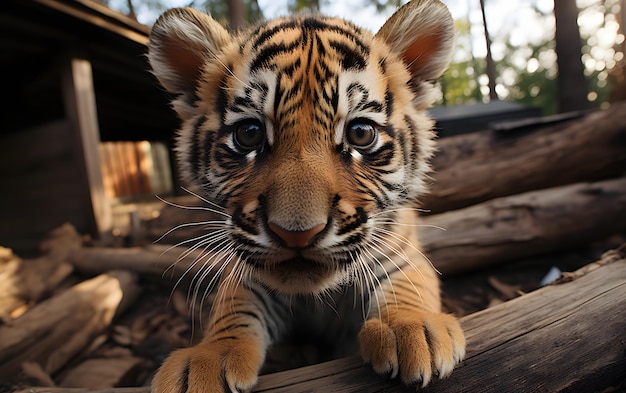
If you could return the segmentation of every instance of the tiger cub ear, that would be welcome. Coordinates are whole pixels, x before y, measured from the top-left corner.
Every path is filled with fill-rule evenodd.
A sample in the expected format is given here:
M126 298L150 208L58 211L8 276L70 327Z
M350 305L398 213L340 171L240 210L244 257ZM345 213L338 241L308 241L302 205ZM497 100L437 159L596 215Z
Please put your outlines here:
M204 64L213 60L217 54L229 43L233 40L229 33L216 21L208 15L190 8L173 8L162 14L154 25L150 34L148 58L154 73L165 88L171 93L194 96L195 85L201 74L201 70Z
M445 5L437 0L413 0L401 7L389 18L376 35L388 44L394 52L400 55L414 78L420 81L434 80L440 77L447 67L451 57L454 40L454 23L449 11Z

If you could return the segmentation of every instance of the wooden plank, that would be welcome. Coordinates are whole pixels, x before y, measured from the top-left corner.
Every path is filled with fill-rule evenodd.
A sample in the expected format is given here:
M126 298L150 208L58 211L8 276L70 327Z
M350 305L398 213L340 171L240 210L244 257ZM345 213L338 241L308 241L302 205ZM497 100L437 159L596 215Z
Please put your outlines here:
M81 172L82 182L85 191L83 195L78 195L77 198L82 198L86 206L91 208L88 219L91 224L93 234L100 237L104 236L112 230L112 214L110 204L105 194L102 176L99 149L99 130L91 65L89 61L83 59L71 58L64 65L62 79L63 97L66 114L74 135L74 147Z

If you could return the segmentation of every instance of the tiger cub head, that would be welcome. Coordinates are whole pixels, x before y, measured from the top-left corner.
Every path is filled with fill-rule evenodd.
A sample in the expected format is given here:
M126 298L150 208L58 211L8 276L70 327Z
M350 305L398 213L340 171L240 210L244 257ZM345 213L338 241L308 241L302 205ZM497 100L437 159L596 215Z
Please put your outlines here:
M239 273L284 294L319 293L348 281L370 261L371 247L382 225L375 217L386 217L389 223L399 209L413 205L417 196L425 190L425 177L434 148L431 120L424 111L438 95L435 84L450 60L453 37L453 23L447 8L437 0L415 0L401 7L375 35L343 19L306 15L276 19L237 34L231 34L209 16L189 8L173 9L162 15L152 29L148 54L153 71L163 86L176 97L172 104L183 122L177 137L177 155L184 180L206 199L221 206L226 214L227 240L215 240L214 246L231 255L223 259L236 266Z

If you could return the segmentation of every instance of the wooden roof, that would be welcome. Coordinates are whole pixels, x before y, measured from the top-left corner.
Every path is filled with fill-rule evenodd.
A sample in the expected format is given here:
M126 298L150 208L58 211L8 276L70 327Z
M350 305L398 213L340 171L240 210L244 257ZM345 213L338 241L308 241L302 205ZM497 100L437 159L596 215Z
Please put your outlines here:
M61 66L68 57L79 57L89 60L92 66L101 140L142 140L169 139L178 122L168 103L169 99L150 72L146 56L149 28L93 0L3 0L0 5L0 71L3 76L3 118L0 133L24 129L65 117L61 86Z

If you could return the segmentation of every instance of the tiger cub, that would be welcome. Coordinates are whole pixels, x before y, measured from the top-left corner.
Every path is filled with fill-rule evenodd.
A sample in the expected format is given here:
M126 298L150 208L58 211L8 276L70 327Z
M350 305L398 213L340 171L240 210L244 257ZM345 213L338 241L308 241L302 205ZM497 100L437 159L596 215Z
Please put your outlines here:
M154 25L150 38L149 58L153 71L164 88L175 96L172 104L183 122L177 137L177 154L182 174L202 199L218 207L225 218L219 230L198 235L198 247L219 254L220 258L206 256L206 268L221 271L221 280L203 341L194 347L174 351L161 367L153 381L153 392L249 391L255 384L269 346L295 329L327 341L337 357L358 351L376 372L400 378L404 383L426 385L433 376L446 377L465 354L465 338L456 318L441 312L438 276L418 246L416 199L424 190L434 145L431 120L424 111L437 98L436 79L441 76L451 56L454 24L446 7L437 0L415 0L399 8L375 36L345 20L314 15L302 15L269 21L237 34L231 34L208 15L186 8L167 10Z

